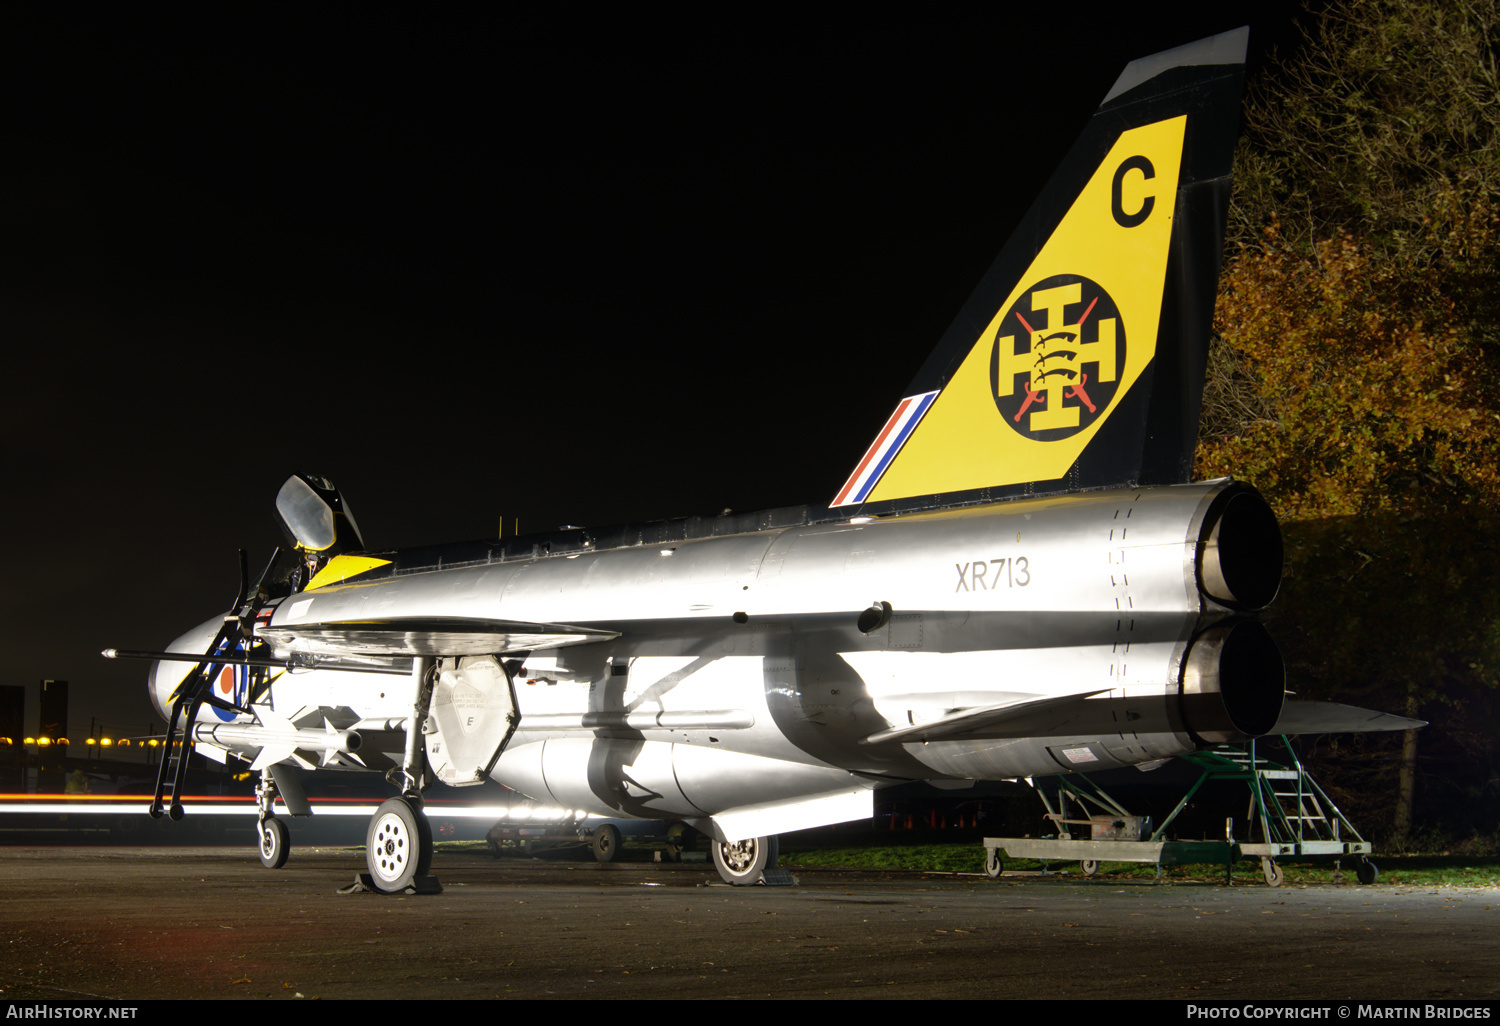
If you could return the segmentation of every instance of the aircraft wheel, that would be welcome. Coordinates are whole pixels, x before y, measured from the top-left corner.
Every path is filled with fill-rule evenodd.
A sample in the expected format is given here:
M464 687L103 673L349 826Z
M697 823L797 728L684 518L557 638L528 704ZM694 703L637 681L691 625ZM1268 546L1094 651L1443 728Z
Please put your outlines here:
M1282 869L1271 858L1262 858L1262 865L1263 874L1267 884L1272 887L1279 887L1283 882L1284 877Z
M260 842L260 859L264 867L270 869L278 869L284 866L289 856L290 848L289 829L283 821L272 816L265 819L259 826Z
M999 879L1004 871L1003 859L998 848L987 849L984 865L984 873L991 879Z
M618 859L622 842L619 829L610 824L603 824L594 831L592 838L592 848L596 861L600 863L609 863Z
M1080 864L1082 873L1087 877L1093 877L1098 873L1100 865L1099 861L1095 860L1082 860Z
M1374 884L1378 878L1379 874L1378 868L1375 863L1367 859L1361 859L1356 869L1356 877L1360 884L1365 885Z
M765 870L774 867L779 853L779 845L777 836L752 838L730 843L713 842L713 857L716 868L724 882L738 886L751 885L761 882Z
M391 893L403 890L417 877L429 875L432 851L432 836L426 817L405 798L393 798L382 804L373 817L367 830L367 866L376 885L380 890Z

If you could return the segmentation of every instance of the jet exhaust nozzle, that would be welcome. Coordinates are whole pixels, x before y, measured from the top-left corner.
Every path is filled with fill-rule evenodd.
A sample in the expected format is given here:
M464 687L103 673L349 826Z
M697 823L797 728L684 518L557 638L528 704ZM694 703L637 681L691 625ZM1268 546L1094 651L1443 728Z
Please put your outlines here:
M1279 719L1285 699L1285 666L1278 647L1263 626L1256 621L1243 620L1214 626L1195 638L1184 659L1180 699L1182 715L1188 730L1202 742L1213 744L1248 740L1270 732Z
M1279 590L1283 563L1282 538L1275 515L1259 493L1248 486L1238 485L1224 492L1205 518L1205 531L1198 544L1198 582L1201 591L1216 601L1235 609L1256 610L1271 604Z

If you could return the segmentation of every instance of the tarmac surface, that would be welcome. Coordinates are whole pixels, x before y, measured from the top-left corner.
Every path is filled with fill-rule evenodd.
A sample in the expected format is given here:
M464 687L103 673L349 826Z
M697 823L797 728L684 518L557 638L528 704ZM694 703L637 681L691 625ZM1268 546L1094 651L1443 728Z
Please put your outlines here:
M496 859L484 851L438 851L432 867L444 890L435 896L339 894L365 866L360 849L296 849L285 869L264 871L251 848L0 847L7 927L0 963L0 1000L396 998L1161 998L1183 1000L1497 999L1500 990L1500 891L1382 885L1226 886L1010 875L1003 879L898 873L797 872L798 886L734 888L721 884L710 865Z

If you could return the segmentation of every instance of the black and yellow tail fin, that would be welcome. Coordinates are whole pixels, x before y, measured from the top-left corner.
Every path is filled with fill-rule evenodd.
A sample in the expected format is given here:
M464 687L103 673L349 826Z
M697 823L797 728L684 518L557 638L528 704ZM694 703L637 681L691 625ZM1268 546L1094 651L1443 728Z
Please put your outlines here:
M953 323L832 505L899 509L948 502L1189 480L1222 246L1248 30L1243 28L1132 62L1127 66L1052 179Z

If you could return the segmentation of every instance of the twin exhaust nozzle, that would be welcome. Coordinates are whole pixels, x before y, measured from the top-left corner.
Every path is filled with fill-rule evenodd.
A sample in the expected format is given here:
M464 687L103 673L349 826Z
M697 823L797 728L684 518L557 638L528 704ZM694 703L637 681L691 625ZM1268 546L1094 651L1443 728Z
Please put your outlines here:
M1262 624L1250 619L1230 619L1207 628L1191 641L1182 664L1180 707L1188 731L1205 743L1239 742L1272 732L1285 704L1286 667L1275 642ZM1209 599L1232 610L1252 612L1271 604L1279 590L1283 563L1282 537L1274 514L1259 493L1247 486L1234 486L1222 494L1210 510L1207 531L1198 543L1196 567L1199 588Z

